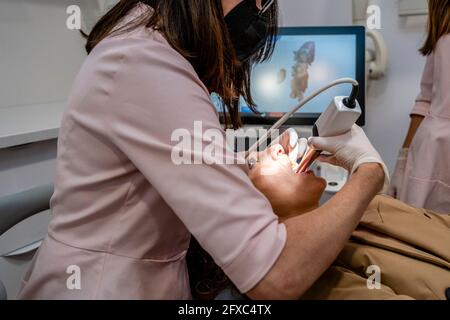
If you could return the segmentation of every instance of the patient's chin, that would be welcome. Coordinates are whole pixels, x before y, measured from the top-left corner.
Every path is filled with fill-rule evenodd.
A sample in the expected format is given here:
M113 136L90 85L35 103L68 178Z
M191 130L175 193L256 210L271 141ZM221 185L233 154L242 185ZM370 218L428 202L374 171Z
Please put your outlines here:
M325 190L327 186L327 182L324 178L318 177L316 177L317 181L318 187L321 191L322 194Z
M326 180L320 177L317 177L313 175L309 175L307 179L305 179L305 185L307 186L309 195L315 199L310 199L314 202L319 202L327 186L327 184Z

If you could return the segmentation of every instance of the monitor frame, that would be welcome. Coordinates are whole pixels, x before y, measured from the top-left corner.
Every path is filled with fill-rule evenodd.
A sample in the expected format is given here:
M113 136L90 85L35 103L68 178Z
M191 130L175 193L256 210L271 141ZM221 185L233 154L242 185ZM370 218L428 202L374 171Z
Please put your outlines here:
M293 35L356 35L356 79L359 84L359 93L357 99L363 112L357 122L359 126L365 126L366 86L366 32L364 26L328 26L326 27L283 27L279 29L278 36ZM257 114L240 113L243 125L250 125L269 126L274 124L281 117L264 117ZM288 120L285 125L288 126L312 126L317 120L322 113L304 113L299 117L294 117Z

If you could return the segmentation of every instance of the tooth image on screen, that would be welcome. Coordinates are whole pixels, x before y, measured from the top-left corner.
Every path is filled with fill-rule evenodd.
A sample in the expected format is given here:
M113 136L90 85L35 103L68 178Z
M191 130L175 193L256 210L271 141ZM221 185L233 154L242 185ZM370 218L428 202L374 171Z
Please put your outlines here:
M288 112L303 99L309 96L316 90L337 79L346 77L357 78L356 67L357 39L355 34L323 34L319 32L312 33L305 29L306 34L288 33L278 35L273 57L262 63L253 65L251 76L251 92L258 111L266 117L278 117L283 113ZM309 102L296 113L295 118L305 118L322 113L335 96L348 95L351 85L339 85L328 90ZM242 115L250 117L254 115L247 102L240 99L240 111ZM222 101L216 96L212 97L218 111L222 111Z
M315 57L315 43L310 41L303 44L299 50L294 52L294 59L295 63L292 68L291 95L290 93L291 98L300 100L301 102L304 98L304 93L308 87L308 83L309 75L308 70L314 61Z

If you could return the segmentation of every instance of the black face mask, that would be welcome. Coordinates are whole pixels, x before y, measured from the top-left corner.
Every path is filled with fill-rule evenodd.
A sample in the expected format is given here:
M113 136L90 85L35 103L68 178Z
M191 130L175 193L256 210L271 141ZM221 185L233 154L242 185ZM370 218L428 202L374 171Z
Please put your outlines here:
M225 21L228 27L230 36L238 57L240 61L244 62L251 58L257 52L264 47L267 38L269 34L269 20L264 11L271 4L264 5L262 10L259 9L256 4L256 0L243 0L225 16ZM266 4L273 1L265 1Z

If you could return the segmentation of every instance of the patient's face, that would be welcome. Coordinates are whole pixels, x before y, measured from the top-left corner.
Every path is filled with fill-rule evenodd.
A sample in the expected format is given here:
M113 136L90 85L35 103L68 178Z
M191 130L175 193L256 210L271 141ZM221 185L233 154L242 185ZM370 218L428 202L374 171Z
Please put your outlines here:
M259 155L258 162L250 171L249 176L254 184L269 200L276 214L282 217L287 217L312 210L318 206L321 197L326 187L326 180L315 176L313 172L310 172L298 174L294 172L293 165L281 145L274 145Z

